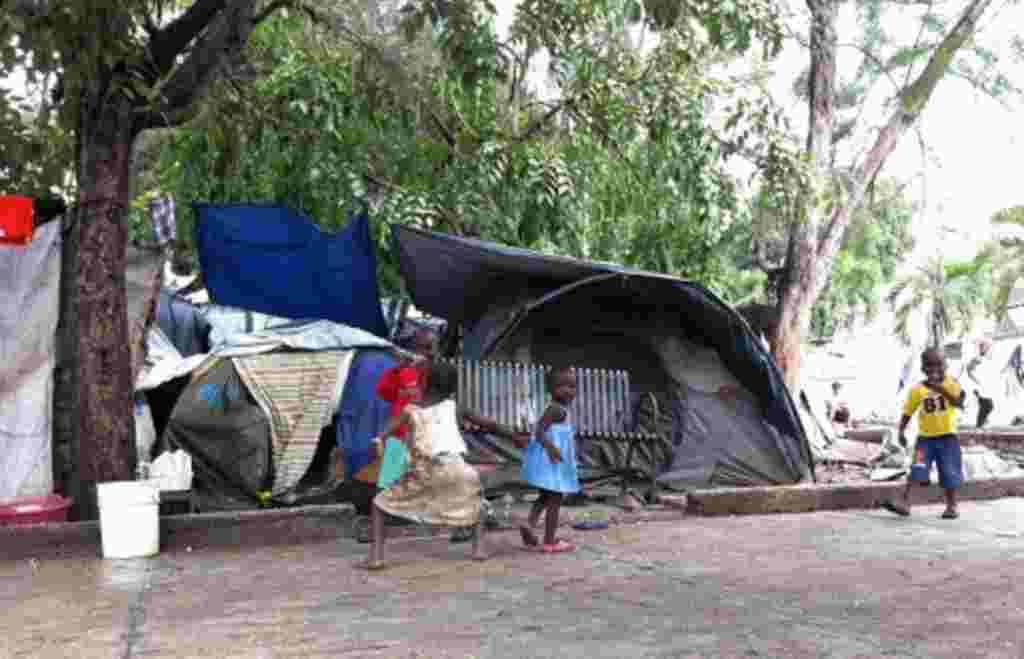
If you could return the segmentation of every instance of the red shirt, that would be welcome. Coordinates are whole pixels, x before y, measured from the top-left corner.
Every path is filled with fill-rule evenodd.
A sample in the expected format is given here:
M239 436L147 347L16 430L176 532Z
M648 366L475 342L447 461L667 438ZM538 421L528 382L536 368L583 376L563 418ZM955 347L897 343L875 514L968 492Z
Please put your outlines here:
M403 366L387 369L383 374L377 384L377 395L384 400L391 402L391 414L393 419L401 415L407 403L417 401L420 397L407 395L404 391L414 387L420 389L422 385L422 372L416 367ZM405 423L398 428L395 435L400 438L404 438L408 430Z

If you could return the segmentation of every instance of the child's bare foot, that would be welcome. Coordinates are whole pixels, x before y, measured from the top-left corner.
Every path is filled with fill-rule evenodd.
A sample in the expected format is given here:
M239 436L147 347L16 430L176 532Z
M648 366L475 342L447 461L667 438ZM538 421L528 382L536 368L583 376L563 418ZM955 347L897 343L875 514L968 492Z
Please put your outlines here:
M378 559L369 559L358 564L360 567L369 571L378 571L384 569L387 565L385 561Z
M530 547L536 547L539 543L538 539L531 529L525 526L521 526L520 529L521 538L525 546Z
M471 555L471 559L475 561L485 561L489 559L489 555L481 550L482 551L474 551Z

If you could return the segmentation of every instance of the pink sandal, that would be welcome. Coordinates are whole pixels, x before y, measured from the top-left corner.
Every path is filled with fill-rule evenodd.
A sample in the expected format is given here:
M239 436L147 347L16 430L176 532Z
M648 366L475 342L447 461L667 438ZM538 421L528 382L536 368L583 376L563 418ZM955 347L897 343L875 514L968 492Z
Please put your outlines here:
M554 544L545 544L542 549L546 553L558 553L571 552L576 549L575 545L562 541L558 541Z

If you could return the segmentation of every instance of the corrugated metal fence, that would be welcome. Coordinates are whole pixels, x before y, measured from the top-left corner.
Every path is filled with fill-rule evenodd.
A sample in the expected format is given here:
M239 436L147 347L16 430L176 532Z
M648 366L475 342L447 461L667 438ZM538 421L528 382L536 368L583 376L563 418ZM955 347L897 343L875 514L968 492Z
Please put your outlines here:
M455 359L446 361L457 368L458 374L457 401L477 413L518 430L529 431L540 416L549 398L545 378L551 367L547 365ZM614 439L649 438L648 433L630 432L631 398L629 375L626 371L579 368L575 369L579 391L569 410L578 435L590 439Z

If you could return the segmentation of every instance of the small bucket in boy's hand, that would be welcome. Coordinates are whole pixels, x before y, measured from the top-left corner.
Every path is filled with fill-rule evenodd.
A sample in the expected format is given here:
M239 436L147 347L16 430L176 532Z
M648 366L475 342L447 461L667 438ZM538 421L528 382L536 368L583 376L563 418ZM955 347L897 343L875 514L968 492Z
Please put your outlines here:
M408 462L408 452L404 444L393 437L388 437L385 441L377 485L381 489L389 487L399 480L406 470Z
M928 465L926 462L926 454L923 446L917 445L915 452L915 457L914 462L911 466L909 477L911 481L919 482L927 486L930 476Z

